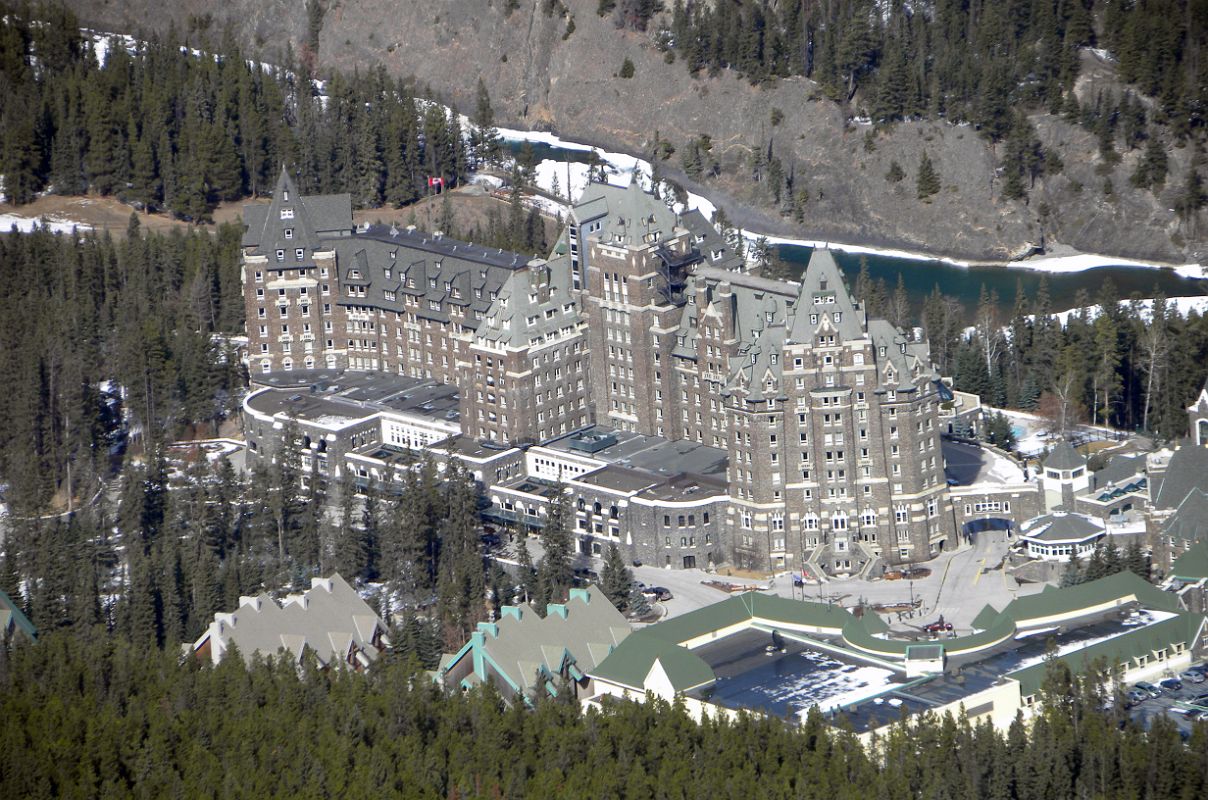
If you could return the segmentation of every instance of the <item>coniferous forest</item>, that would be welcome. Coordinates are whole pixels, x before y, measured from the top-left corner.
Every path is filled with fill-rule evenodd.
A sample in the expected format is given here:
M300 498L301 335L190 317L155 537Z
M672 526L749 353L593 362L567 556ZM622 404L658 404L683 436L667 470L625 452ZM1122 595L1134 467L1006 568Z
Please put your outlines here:
M150 210L167 210L184 219L207 220L218 202L270 192L282 164L292 165L301 190L307 193L349 192L356 208L408 203L424 195L430 177L442 177L449 187L465 174L476 151L467 150L458 116L435 104L417 103L409 85L388 78L382 69L346 76L334 74L320 90L308 69L287 52L281 66L264 65L242 52L232 38L211 45L219 55L190 50L177 36L149 36L132 47L119 38L107 46L103 67L70 11L48 4L34 13L6 9L0 29L0 121L6 133L0 159L6 194L16 203L26 202L39 192L112 195Z
M1208 5L1202 0L934 0L930 2L839 0L832 2L701 2L674 0L670 27L657 33L662 46L694 71L733 69L755 83L799 74L815 79L837 100L850 100L858 93L874 123L929 116L970 122L996 140L1006 136L1016 109L1036 108L1079 115L1070 93L1079 74L1079 48L1102 47L1118 58L1121 77L1141 94L1158 98L1153 119L1181 140L1208 122L1208 74L1203 57L1208 41ZM632 25L646 26L660 3L638 3L642 11L629 17ZM1116 106L1096 113L1116 114Z
M0 789L7 798L182 797L633 798L910 798L1049 800L1056 798L1202 798L1208 791L1208 725L1201 723L1185 744L1170 721L1158 720L1147 734L1113 712L1099 711L1103 699L1055 664L1044 689L1044 709L1028 727L1017 721L1006 733L960 720L925 718L910 728L898 726L867 748L814 711L800 727L753 717L696 724L681 709L660 703L622 703L584 714L568 696L539 700L534 709L507 705L488 687L448 697L430 685L409 657L386 662L367 676L260 662L249 668L234 657L211 669L106 634L48 635L37 645L9 653L0 665L0 748Z

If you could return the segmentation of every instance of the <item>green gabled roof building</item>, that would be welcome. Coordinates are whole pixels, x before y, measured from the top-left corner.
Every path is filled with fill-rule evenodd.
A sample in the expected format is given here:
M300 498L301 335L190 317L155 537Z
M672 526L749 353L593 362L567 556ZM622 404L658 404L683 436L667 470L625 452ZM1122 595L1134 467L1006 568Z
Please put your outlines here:
M8 594L0 589L0 639L4 645L18 640L32 643L37 641L37 629L21 609Z
M585 589L572 589L566 603L548 605L544 617L530 604L503 607L498 621L479 623L478 628L458 651L444 656L434 676L437 682L450 689L467 688L483 683L492 683L508 701L518 697L528 704L541 695L555 695L562 683L576 685L576 690L586 688L589 682L587 675L619 645L631 638L631 629L624 617L595 586Z
M748 592L641 630L624 641L590 673L598 693L639 699L650 693L664 698L681 697L697 712L733 711L734 705L714 706L710 699L735 675L726 673L742 651L725 651L724 647L742 647L740 638L721 641L748 631L776 632L812 650L824 651L852 663L891 669L911 681L903 701L919 703L920 694L933 697L932 711L956 713L967 706L999 724L1008 724L1018 710L1031 704L1044 679L1047 662L1040 660L1036 634L1051 630L1065 649L1060 658L1077 674L1102 661L1128 682L1183 668L1208 627L1204 616L1181 611L1177 597L1127 571L1068 588L1050 588L1036 595L1016 599L1000 611L987 604L975 618L973 634L933 641L888 638L886 622L873 613L859 618L840 607ZM972 670L972 689L961 691L962 681L945 673ZM1195 565L1208 573L1208 557ZM716 646L729 654L716 662ZM1148 624L1129 622L1127 618L1149 620ZM1137 615L1138 607L1151 613Z

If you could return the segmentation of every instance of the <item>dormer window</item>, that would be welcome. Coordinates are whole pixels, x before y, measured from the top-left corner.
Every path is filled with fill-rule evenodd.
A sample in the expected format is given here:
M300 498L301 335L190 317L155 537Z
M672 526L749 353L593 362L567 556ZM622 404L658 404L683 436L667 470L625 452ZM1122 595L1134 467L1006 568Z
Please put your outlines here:
M810 316L810 322L812 326L818 324L818 314L813 312Z
M842 312L834 312L834 321L836 324L841 323L842 319Z
M285 238L288 240L293 238L293 228L286 228L284 231Z
M768 310L765 314L765 320L769 323L773 321L773 312Z
M305 252L303 248L296 248L295 251L295 256L296 260L303 260L305 256Z
M282 208L280 212L280 218L284 220L290 219L294 219L294 210L291 208Z
M719 260L723 254L723 249L713 249L711 253L711 259L715 261Z
M285 249L277 249L276 252L276 261L280 262L284 261L285 255Z

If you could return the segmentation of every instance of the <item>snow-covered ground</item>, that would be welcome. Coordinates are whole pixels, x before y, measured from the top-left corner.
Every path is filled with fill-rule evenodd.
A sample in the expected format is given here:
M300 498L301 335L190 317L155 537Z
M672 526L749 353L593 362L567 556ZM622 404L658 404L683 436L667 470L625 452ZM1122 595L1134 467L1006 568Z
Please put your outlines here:
M1077 254L1062 256L1042 256L1008 263L1009 268L1024 269L1054 273L1065 273L1078 272L1105 266L1119 266L1137 268L1170 269L1180 276L1195 279L1208 278L1202 266L1195 263L1173 266L1122 258L1091 254Z
M74 230L91 230L90 226L75 221L54 217L49 217L44 219L25 217L10 213L0 214L0 232L5 233L11 232L13 228L22 233L28 233L37 228L42 228L54 233L70 233Z
M1176 310L1185 318L1190 312L1195 311L1202 315L1208 312L1208 296L1195 296L1191 297L1175 297L1166 299L1168 313ZM1064 327L1072 316L1077 316L1085 309L1077 308L1053 314ZM1140 312L1143 320L1148 321L1152 310L1153 299L1145 299L1140 301ZM1096 305L1085 308L1088 318L1093 320L1100 312L1100 306ZM1133 301L1121 300L1118 304L1123 307L1128 305Z
M800 656L814 663L816 670L769 690L767 694L773 700L790 703L801 710L797 713L804 718L810 707L816 706L824 712L840 708L866 699L887 690L897 683L894 672L890 669L866 665L850 665L836 660L823 653L806 650Z

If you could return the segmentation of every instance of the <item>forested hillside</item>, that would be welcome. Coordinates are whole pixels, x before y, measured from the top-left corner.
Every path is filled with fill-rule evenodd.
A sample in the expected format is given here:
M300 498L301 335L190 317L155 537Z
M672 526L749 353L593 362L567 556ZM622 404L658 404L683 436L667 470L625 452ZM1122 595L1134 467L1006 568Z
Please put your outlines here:
M120 4L71 3L88 22L123 31L174 24L195 43L237 38L247 52L288 54L325 73L381 65L393 76L413 77L423 92L468 109L474 105L479 79L485 82L500 120L516 127L553 128L562 135L654 158L665 175L708 193L738 224L766 232L897 247L973 259L1003 260L1044 242L1112 255L1183 262L1208 258L1204 224L1205 0L947 2L736 0L533 0L529 2L316 0L303 7L280 0L234 0L152 14L150 0L130 0Z
M309 193L349 192L358 208L405 204L426 194L429 178L440 177L451 187L468 171L467 160L497 144L467 150L457 117L432 104L417 104L407 84L387 77L380 67L345 77L337 72L326 84L323 98L299 65L289 62L278 68L247 61L236 39L227 37L213 54L191 52L175 34L151 38L131 53L121 38L105 45L103 65L73 14L57 6L45 6L36 13L7 10L0 26L0 124L6 132L0 160L6 194L18 204L41 192L113 195L147 210L167 210L184 219L206 221L218 201L240 199L270 190L282 163L293 167L301 189Z
M237 359L215 332L241 332L244 312L238 260L240 228L228 225L213 233L142 234L134 220L126 236L118 242L106 235L54 235L43 231L0 238L0 374L5 394L5 424L0 427L0 483L6 484L4 499L17 514L34 513L48 507L57 491L64 506L69 470L72 495L90 496L110 469L110 450L122 416L141 446L150 449L198 424L210 436L243 383Z

